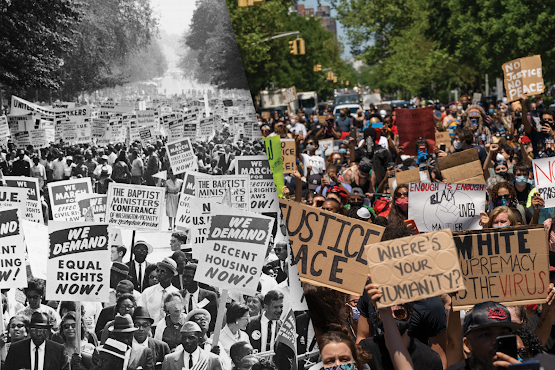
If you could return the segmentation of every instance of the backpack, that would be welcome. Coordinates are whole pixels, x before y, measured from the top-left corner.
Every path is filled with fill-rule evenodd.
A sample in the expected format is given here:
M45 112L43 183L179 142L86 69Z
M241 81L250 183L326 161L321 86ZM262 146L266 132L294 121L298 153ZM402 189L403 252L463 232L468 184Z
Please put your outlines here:
M376 217L381 216L387 218L390 212L390 206L391 200L387 198L382 198L375 200L373 204L373 208L376 214Z

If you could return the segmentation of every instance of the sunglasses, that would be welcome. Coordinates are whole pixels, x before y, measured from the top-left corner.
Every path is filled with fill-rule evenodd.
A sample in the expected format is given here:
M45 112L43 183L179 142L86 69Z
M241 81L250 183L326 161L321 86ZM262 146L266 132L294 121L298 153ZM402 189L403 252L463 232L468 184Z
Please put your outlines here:
M406 191L404 192L397 192L396 195L398 197L404 196L408 196L409 193Z
M504 194L506 195L499 195L497 196L501 199L503 199L509 200L513 197L509 194Z
M317 201L316 204L317 207L321 207L324 203L326 201L319 200L321 201Z
M12 329L20 329L26 326L23 324L11 324L10 327Z
M71 323L73 324L64 324L63 323L62 328L67 330L68 329L72 328L72 329L76 328L76 323Z

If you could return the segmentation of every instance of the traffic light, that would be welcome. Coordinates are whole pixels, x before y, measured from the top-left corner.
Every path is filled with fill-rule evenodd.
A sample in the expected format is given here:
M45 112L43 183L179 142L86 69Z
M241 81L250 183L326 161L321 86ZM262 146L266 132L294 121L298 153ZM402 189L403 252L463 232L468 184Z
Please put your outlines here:
M313 68L314 72L322 71L322 66L319 64L315 64Z
M261 5L263 1L263 0L253 0L253 5Z
M337 83L337 76L334 76L333 78L333 82L336 83Z
M346 86L349 86L349 81L347 79L346 83Z
M341 82L341 85L345 84L344 83L343 79Z
M290 54L297 55L298 55L298 51L297 44L296 40L292 40L294 41L289 41Z
M333 80L333 72L329 71L327 73L327 78L325 79L329 80Z
M304 39L300 38L298 38L299 44L299 55L304 55L305 53L305 43Z
M238 7L247 7L248 5L248 4L247 0L238 0Z

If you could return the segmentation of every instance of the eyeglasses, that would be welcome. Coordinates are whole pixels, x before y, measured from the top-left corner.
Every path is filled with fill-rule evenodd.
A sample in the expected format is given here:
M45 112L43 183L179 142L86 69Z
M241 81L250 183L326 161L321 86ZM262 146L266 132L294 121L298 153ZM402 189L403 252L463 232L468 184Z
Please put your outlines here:
M10 327L12 329L16 329L16 328L20 329L26 326L23 324L11 324Z
M63 324L62 327L65 331L66 330L72 328L72 329L76 328L76 323L71 323L69 324Z
M404 192L397 192L396 195L398 197L404 196L408 196L408 192L406 191Z
M404 319L407 317L407 312L405 308L399 308L392 311L393 315L395 318L403 320Z
M136 328L148 329L151 328L151 324L149 323L145 323L141 324L137 323L135 325Z

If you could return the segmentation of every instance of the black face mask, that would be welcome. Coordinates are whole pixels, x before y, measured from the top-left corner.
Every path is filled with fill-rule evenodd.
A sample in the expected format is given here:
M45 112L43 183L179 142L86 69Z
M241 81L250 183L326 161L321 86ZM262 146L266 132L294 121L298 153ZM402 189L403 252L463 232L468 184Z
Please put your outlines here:
M457 113L455 112L451 112L451 114L453 117L457 117Z
M353 207L361 207L363 206L363 202L352 202L349 204Z
M462 106L463 104L463 108L465 111L468 106L468 103L463 103Z
M340 117L344 118L346 116L344 115L346 114L342 113L341 112Z
M400 334L402 336L408 329L410 325L409 320L408 318L404 319L399 319L395 318L396 323Z

